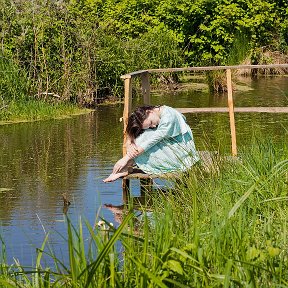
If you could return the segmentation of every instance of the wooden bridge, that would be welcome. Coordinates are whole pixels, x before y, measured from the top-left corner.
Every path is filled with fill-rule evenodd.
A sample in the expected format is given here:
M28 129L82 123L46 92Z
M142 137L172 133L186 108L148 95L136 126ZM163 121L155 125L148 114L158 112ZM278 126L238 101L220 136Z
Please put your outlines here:
M236 131L234 113L242 112L249 113L288 113L288 107L234 107L233 99L232 80L231 71L241 69L249 70L254 69L263 69L288 68L288 64L273 64L269 65L248 65L226 66L191 67L179 68L151 69L137 71L120 76L124 81L124 102L123 121L124 125L123 154L124 156L126 153L126 138L127 140L126 129L128 119L132 111L132 82L134 78L139 77L141 78L141 83L143 100L143 104L151 105L151 100L150 93L151 89L150 84L150 74L165 73L172 73L194 71L192 72L201 71L211 71L220 70L226 72L227 90L227 107L182 108L175 108L182 113L229 113L230 128L231 134L231 152L232 156L237 156ZM137 173L133 175L133 173L123 178L122 182L123 194L123 199L125 203L129 195L129 179L134 178L140 179L141 184L151 186L154 178L158 178L160 176Z

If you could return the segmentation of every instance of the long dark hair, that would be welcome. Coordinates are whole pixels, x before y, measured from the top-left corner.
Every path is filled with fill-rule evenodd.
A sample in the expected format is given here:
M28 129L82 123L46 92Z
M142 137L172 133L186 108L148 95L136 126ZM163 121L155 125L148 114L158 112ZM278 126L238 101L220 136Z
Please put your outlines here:
M143 131L143 130L142 126L144 121L148 116L147 110L148 111L154 110L153 109L162 106L160 105L155 106L147 105L143 105L145 106L137 107L136 110L129 116L127 125L126 130L127 133L131 141L134 142L134 141Z

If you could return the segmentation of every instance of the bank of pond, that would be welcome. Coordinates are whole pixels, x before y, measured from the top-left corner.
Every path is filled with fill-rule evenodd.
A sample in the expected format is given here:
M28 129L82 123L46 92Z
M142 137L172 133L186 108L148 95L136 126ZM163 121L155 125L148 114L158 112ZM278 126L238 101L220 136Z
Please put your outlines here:
M15 123L37 121L41 120L58 119L63 119L63 118L82 114L91 112L91 110L87 109L71 103L53 103L41 100L37 100L33 100L25 101L12 101L2 107L0 111L0 125L7 124L11 124Z

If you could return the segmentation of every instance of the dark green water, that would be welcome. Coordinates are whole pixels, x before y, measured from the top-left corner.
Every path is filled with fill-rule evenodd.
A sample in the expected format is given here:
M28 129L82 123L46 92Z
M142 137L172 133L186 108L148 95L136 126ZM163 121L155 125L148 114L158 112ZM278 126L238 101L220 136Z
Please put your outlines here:
M66 193L71 203L67 214L76 225L80 216L93 224L97 213L112 222L116 222L113 213L102 206L106 203L117 205L122 204L121 181L105 184L101 181L110 173L115 161L121 156L122 142L122 124L118 121L122 114L122 105L107 107L99 107L93 113L62 120L56 120L0 126L0 145L1 149L0 164L0 197L1 201L0 218L0 229L1 235L6 245L8 263L12 263L14 257L20 260L21 265L30 265L35 262L35 248L40 247L46 232L50 232L49 244L60 258L68 255L61 235L66 235L66 226L64 221L62 193ZM286 143L288 131L288 114L236 114L236 122L237 144L240 149L245 145L251 145L253 134L276 143ZM193 131L196 144L199 150L214 149L220 148L225 154L230 152L230 135L228 114L186 114L187 120ZM246 92L238 92L234 94L235 106L288 106L288 77L276 77L256 80L244 80L254 89ZM206 92L184 92L168 93L160 95L154 93L152 99L153 104L163 104L175 107L193 107L226 106L226 95L210 95ZM132 187L136 196L139 191L136 181ZM138 103L135 98L134 106Z

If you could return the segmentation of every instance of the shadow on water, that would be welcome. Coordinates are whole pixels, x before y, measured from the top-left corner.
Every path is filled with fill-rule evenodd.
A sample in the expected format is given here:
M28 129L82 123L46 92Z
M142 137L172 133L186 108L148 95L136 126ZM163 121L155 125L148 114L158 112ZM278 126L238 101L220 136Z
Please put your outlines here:
M80 215L92 224L98 212L110 222L117 222L115 214L120 217L121 212L115 212L116 207L122 205L122 195L121 180L106 184L101 181L108 176L114 164L122 153L122 123L118 122L122 114L123 105L118 105L107 107L98 107L94 113L61 120L55 120L0 126L0 146L1 150L0 161L0 200L2 205L0 210L1 234L7 246L7 259L10 264L14 256L24 265L31 265L34 259L36 247L40 247L47 231L51 231L50 244L54 246L55 250L65 257L67 251L63 247L63 240L59 233L65 237L66 229L65 218L63 214L64 194L70 205L64 205L64 211L69 218L76 223ZM221 148L225 154L230 152L230 131L228 114L186 114L187 122L192 127L197 148L201 150L217 150ZM251 134L256 134L265 138L269 137L274 141L287 141L288 119L286 114L245 114L236 114L236 129L238 146L249 145L252 141ZM236 106L287 106L288 78L262 78L248 84L254 89L243 92L239 91L234 94ZM165 104L174 107L226 106L226 97L222 95L210 95L206 92L182 92L177 93L153 94L152 104ZM137 181L132 182L134 196L139 196L139 185ZM103 207L103 203L110 203L110 206ZM134 107L138 102L134 99Z

